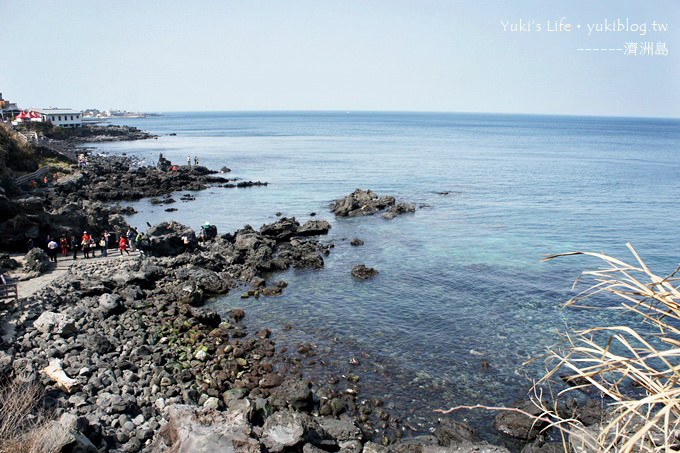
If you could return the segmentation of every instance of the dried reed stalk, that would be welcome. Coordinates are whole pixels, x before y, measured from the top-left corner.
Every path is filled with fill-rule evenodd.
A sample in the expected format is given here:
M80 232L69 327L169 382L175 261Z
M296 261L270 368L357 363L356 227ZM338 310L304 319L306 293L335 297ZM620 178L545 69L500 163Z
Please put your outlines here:
M671 275L662 278L652 273L640 258L631 245L627 244L639 265L633 266L604 254L580 252L553 255L541 260L545 261L565 256L582 255L598 258L607 264L607 268L583 272L574 285L584 276L594 279L594 284L565 303L565 307L576 306L583 300L602 293L612 294L620 298L623 309L639 315L642 321L654 327L655 332L628 326L597 327L566 333L564 342L548 349L547 360L551 365L543 378L533 386L532 401L542 412L538 415L531 415L516 409L479 406L461 406L438 412L449 413L455 410L476 408L516 411L533 418L535 423L548 422L546 429L555 428L562 432L565 450L577 444L579 452L669 452L679 450L680 441L680 292L673 284L678 268ZM571 391L594 386L603 397L611 399L607 417L595 433L574 419L566 418L557 410L560 401ZM566 370L569 374L566 379L582 383L554 394L550 385L554 377ZM626 393L622 388L623 383L631 383L643 389L645 394L637 398ZM541 389L547 386L550 391L553 408L544 401Z
M620 298L622 308L638 315L643 321L655 327L656 332L651 333L628 326L597 327L574 332L567 337L567 347L549 348L549 357L557 362L536 385L548 383L558 372L569 370L569 379L584 381L598 389L602 395L611 399L610 416L595 440L597 446L596 451L641 452L671 451L678 448L680 429L680 291L673 286L675 272L663 278L652 273L631 246L627 244L639 265L633 266L604 254L579 252L549 256L544 261L564 256L577 255L591 256L603 260L608 266L602 269L583 272L582 276L591 277L595 283L587 289L568 301L565 306L576 306L580 301L601 293L610 293ZM635 399L621 390L624 382L639 386L646 392L644 396ZM586 431L576 423L570 423L572 435L586 435ZM584 386L575 386L559 392L558 397ZM561 424L559 416L555 410L551 415Z

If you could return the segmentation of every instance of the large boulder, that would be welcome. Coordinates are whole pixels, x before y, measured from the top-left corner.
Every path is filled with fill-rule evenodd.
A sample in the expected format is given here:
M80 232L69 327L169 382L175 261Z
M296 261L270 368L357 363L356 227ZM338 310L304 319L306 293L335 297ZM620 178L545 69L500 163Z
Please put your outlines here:
M309 417L307 414L286 410L276 412L267 418L263 426L261 439L269 451L274 452L278 452L282 451L287 447L291 447L301 442L305 433L307 424L309 423Z
M519 411L503 411L499 412L494 421L493 426L499 432L505 435L516 438L526 440L533 440L538 434L542 428L546 426L546 422L535 419L542 413L542 409L531 401L527 400L518 400L511 404L510 407L519 409Z
M178 289L175 292L178 301L182 304L186 304L198 307L202 305L204 301L204 292L192 282L188 282L183 285L179 285Z
M115 347L109 340L106 336L96 333L86 334L83 344L84 348L90 351L89 353L106 354L113 351Z
M110 393L106 391L101 391L97 394L96 401L96 406L101 409L107 414L117 414L134 412L135 410L139 410L134 396L129 394L121 395Z
M85 213L87 218L87 224L96 227L104 226L108 225L109 210L103 203L99 202L93 202L86 205Z
M101 278L103 284L108 287L113 287L124 288L132 286L148 287L152 286L152 283L165 276L166 270L149 260L143 260L139 261L122 263L117 266L111 262L109 264L112 271Z
M47 311L44 312L34 321L33 325L39 332L58 335L67 335L75 331L75 320L64 314Z
M392 219L398 215L406 213L411 213L415 212L415 205L409 203L401 202L397 204L390 207L381 217L387 219Z
M189 311L192 317L196 319L202 324L215 328L219 326L221 322L221 318L219 314L213 310L208 308L191 307Z
M120 214L111 214L108 219L108 224L109 226L108 231L126 231L130 226L123 216Z
M378 196L370 190L365 191L357 188L352 194L337 200L330 206L332 212L337 216L353 216L372 215L377 209L377 202Z
M42 211L45 205L45 200L37 196L27 196L29 197L20 198L15 200L16 203L20 212L25 212L23 213L31 212L33 213Z
M70 231L81 232L85 230L93 231L90 225L98 227L107 225L104 223L88 223L87 218L80 204L75 202L64 202L50 212L49 219L49 223L52 231Z
M361 430L350 416L344 415L338 418L329 416L325 417L319 417L315 419L318 429L313 430L326 438L326 443L329 439L341 443L356 440L361 440L363 436Z
M245 263L254 269L263 272L271 270L272 266L272 261L274 250L272 247L266 244L262 244L254 250L248 250L246 254Z
M357 264L352 267L351 274L356 278L364 280L375 277L379 273L376 269L372 268L368 268L363 264Z
M6 269L11 270L16 269L20 266L19 262L12 258L11 258L9 254L3 254L1 255L0 256L0 269Z
M23 263L23 269L24 273L43 273L49 269L49 258L45 252L41 249L36 247L32 249L25 255Z
M211 270L200 267L191 266L189 267L183 267L179 268L174 271L175 277L175 281L189 281L194 283L195 285L206 293L211 294L222 294L227 292L231 284L231 282L216 272Z
M288 218L284 217L272 224L263 225L260 229L260 234L273 239L277 242L282 242L287 240L296 234L300 225L295 218Z
M308 408L312 400L312 394L308 384L300 379L294 378L290 378L284 382L274 390L271 392L270 401L273 407L284 408L289 407L293 409L300 410Z
M324 261L322 257L317 253L306 253L294 261L294 267L299 268L315 269L318 270L324 268Z
M321 251L327 255L328 246L324 246L313 240L302 240L298 238L294 238L289 242L280 244L278 248L278 256L271 261L284 268L291 265L297 268L322 269L324 265L323 257L317 252Z
M122 312L124 309L122 302L122 297L117 294L106 293L99 296L98 301L98 307L100 312L106 317L110 316L114 314Z
M35 239L40 236L40 216L30 215L24 213L20 213L12 217L0 220L0 248L4 250L25 250L26 242L29 237Z
M250 253L264 246L271 248L275 247L276 241L270 237L266 237L261 233L256 231L249 225L245 225L244 228L237 231L233 239L233 245L236 250L242 253ZM273 235L276 234L272 231L268 232ZM263 228L268 226L264 225Z
M43 451L89 453L97 453L98 450L87 437L78 430L78 421L76 421L76 417L70 414L63 414L59 421L50 421L45 428L40 431L40 436L36 441L31 451Z
M230 452L257 453L261 451L259 443L254 439L250 437L251 427L245 414L241 411L230 410L226 412L186 405L171 405L166 407L165 417L168 421L159 431L155 437L151 451L159 453L169 451L176 453L215 452Z
M81 205L75 202L68 202L63 205L59 206L53 213L55 215L67 217L71 217L82 214L82 209Z
M158 159L157 164L157 168L161 171L171 171L172 169L172 162L165 158L164 154L161 153Z
M328 221L324 220L309 220L303 225L297 228L297 236L313 236L318 235L327 234L331 226Z
M438 439L438 443L443 446L450 446L467 441L473 442L479 440L478 434L476 432L470 425L446 418L439 420L439 424L434 431L434 436Z
M380 197L370 190L365 191L357 188L353 193L343 198L337 200L330 205L330 209L337 216L347 216L351 217L360 216L373 215L386 208L390 207L382 217L390 219L402 213L415 211L415 206L409 203L400 203L395 206L395 198L389 195Z
M146 232L149 243L147 253L154 256L176 256L188 250L194 250L198 243L195 233L191 228L173 221L169 223L165 222L149 227Z

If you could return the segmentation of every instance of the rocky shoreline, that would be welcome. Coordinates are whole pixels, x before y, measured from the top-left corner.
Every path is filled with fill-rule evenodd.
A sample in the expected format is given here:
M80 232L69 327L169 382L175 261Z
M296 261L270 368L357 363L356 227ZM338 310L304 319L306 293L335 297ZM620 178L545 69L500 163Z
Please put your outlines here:
M257 230L249 227L202 242L191 228L173 222L148 227L141 245L143 255L110 259L104 263L81 260L71 266L68 273L31 298L22 299L17 306L1 305L0 378L40 383L46 390L44 405L58 420L51 422L52 437L64 439L63 451L114 451L298 451L311 452L508 451L479 441L472 427L445 417L430 435L410 437L411 430L378 399L362 398L359 374L332 376L326 385L314 387L304 376L312 360L301 360L314 355L313 345L300 344L296 351L278 351L268 329L251 332L246 327L247 314L235 308L225 318L202 305L211 297L244 287L243 297L275 296L286 289L286 281L266 281L273 273L290 267L320 269L334 245L318 239L331 228L326 221L308 221L302 226L293 218L282 218ZM11 220L0 224L10 239L0 245L5 250L22 245L28 231L38 237L47 232L87 230L97 234L104 230L123 231L128 226L117 207L102 202L171 196L173 192L234 184L203 167L137 167L131 157L89 157L87 168L46 188L1 199ZM336 215L369 215L385 210L384 218L415 211L415 206L359 189L331 206ZM532 421L509 420L504 425L520 424L519 431ZM356 278L374 275L374 269L363 269ZM37 254L34 267L47 258Z
M267 184L262 182L242 181L227 178L217 172L201 166L176 166L174 170L158 166L141 168L133 157L87 155L87 165L81 168L75 165L71 166L71 173L56 180L50 179L48 183L31 190L23 190L17 186L7 193L0 192L0 218L7 220L0 222L0 250L17 251L25 250L27 238L42 238L49 234L53 237L74 233L79 237L83 230L98 237L105 231L114 232L126 231L129 226L121 214L129 214L131 208L111 207L103 203L132 201L144 198L163 197L162 202L169 203L174 201L170 196L173 192L202 190L208 187L240 188Z
M202 306L206 298L246 284L262 296L279 294L286 282L266 282L262 273L289 267L319 268L332 246L314 238L329 231L326 221L310 221L303 225L286 217L257 231L248 227L201 244L192 230L177 223L155 225L147 230L146 253L134 258L114 259L94 264L84 261L73 264L67 275L16 307L6 307L3 316L3 333L0 348L0 375L28 382L38 380L46 388L45 407L60 418L49 427L68 443L77 442L81 451L164 451L168 447L178 448L178 441L230 451L410 451L406 445L454 445L471 445L472 429L449 421L442 424L432 437L400 440L399 420L391 418L379 400L360 400L358 376L337 377L333 383L312 392L299 359L278 352L267 328L251 334L244 324L245 312L235 309L225 318ZM199 435L191 428L197 417L212 421ZM488 451L505 451L487 445ZM303 344L297 353L307 353ZM385 429L377 428L384 421Z

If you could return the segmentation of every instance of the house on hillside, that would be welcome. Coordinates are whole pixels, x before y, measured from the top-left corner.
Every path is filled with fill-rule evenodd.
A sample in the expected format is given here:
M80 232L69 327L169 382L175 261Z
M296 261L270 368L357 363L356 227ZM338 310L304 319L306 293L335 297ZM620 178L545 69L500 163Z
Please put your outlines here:
M16 124L24 122L42 122L43 120L42 116L35 111L31 111L27 112L22 110L20 114L16 115L15 120L12 124Z
M50 122L55 126L60 126L66 128L82 127L82 111L67 109L49 108L51 109L35 109L34 112L36 112L42 116L43 121Z
M9 120L17 115L22 111L17 107L16 103L12 103L7 100L3 100L2 93L0 93L0 118L3 120Z

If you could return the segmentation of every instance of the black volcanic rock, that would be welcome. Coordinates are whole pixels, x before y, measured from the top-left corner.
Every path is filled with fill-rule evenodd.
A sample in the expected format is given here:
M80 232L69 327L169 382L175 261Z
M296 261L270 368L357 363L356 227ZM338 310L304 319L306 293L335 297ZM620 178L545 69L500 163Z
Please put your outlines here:
M351 274L355 277L363 280L375 277L379 273L376 269L372 268L368 268L363 264L357 264L352 267Z

